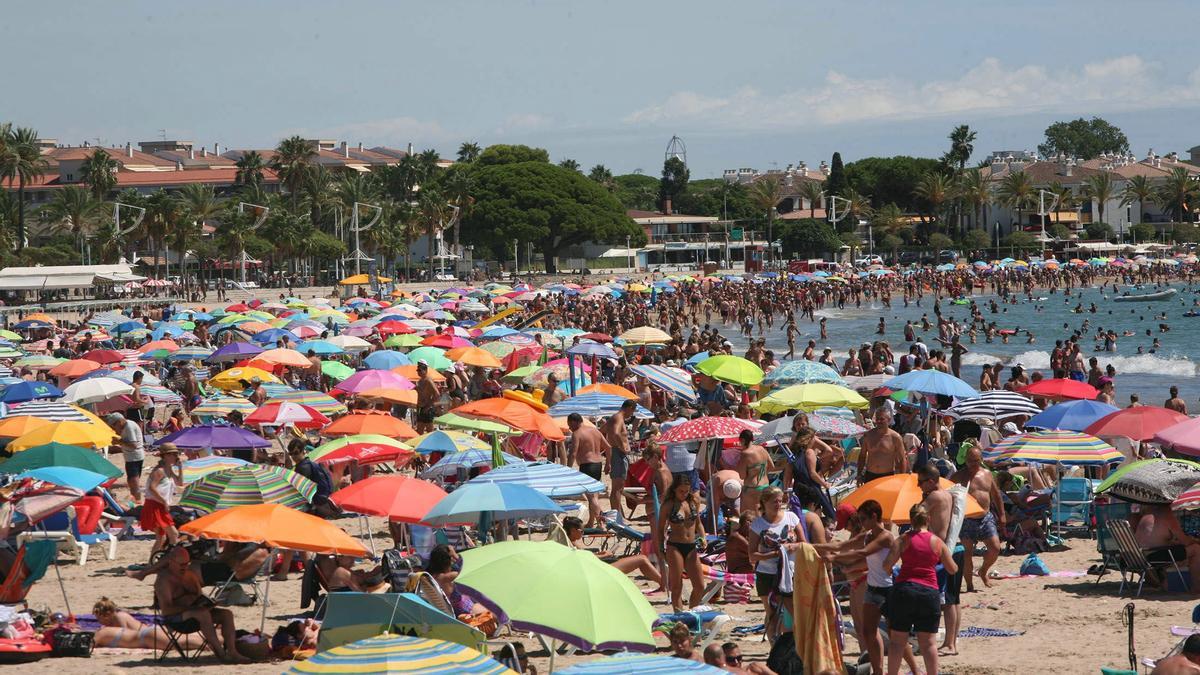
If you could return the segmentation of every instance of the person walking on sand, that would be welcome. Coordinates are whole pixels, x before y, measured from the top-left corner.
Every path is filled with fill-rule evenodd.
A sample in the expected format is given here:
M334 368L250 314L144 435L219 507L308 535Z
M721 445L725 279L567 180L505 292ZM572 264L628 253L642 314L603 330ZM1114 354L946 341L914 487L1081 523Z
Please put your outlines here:
M180 450L170 442L161 444L158 453L161 459L151 473L147 485L147 490L140 518L140 528L155 533L156 538L151 550L151 557L166 545L174 546L178 541L179 533L170 514L170 508L177 490L183 487L183 482L179 462Z
M1006 528L1006 518L1001 494L991 472L982 467L982 452L976 444L967 450L966 464L950 477L955 482L966 487L969 493L985 511L982 517L964 519L960 536L964 550L963 565L963 577L966 582L967 592L974 592L973 572L973 554L976 542L983 542L987 548L978 576L985 586L991 587L988 573L998 558L1001 551L999 533Z

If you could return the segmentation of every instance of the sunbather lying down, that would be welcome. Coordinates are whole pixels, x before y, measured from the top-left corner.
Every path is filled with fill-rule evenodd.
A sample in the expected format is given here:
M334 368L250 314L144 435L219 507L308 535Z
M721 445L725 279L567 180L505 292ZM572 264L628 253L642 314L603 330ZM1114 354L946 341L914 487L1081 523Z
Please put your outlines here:
M102 626L94 635L95 646L101 648L166 649L169 643L167 635L163 628L140 622L125 610L118 608L108 597L102 597L94 606L93 613ZM204 639L198 632L180 636L181 646L185 649L197 649Z

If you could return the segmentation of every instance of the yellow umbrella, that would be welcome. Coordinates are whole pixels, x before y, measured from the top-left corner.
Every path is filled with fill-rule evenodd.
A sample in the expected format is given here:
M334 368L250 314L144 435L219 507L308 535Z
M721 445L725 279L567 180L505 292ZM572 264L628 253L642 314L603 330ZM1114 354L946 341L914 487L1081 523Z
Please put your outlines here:
M265 383L281 383L279 379L267 371L252 367L239 367L225 370L209 379L208 383L213 386L228 391L239 390L244 388L242 381L249 382L256 378Z
M341 285L366 285L372 283L372 279L370 275L366 274L356 274L343 279L338 283ZM374 279L380 283L387 283L392 281L391 278L380 276L375 276Z
M14 452L54 442L63 444L97 448L110 446L116 434L107 425L67 421L51 423L33 430L15 439L8 444L8 450Z
M774 414L795 409L810 411L822 407L866 408L870 403L857 393L845 387L824 383L815 383L790 386L772 393L764 399L750 405L761 412Z
M659 329L648 326L642 326L627 331L619 336L623 343L632 345L651 344L665 344L670 342L672 338L669 334Z

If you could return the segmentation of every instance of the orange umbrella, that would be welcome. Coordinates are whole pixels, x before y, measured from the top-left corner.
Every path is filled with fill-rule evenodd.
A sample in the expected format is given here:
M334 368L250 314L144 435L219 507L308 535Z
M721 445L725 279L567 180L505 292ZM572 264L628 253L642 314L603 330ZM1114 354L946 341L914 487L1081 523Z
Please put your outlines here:
M494 355L487 351L477 347L471 346L469 347L460 347L452 349L446 352L446 357L456 362L462 363L466 365L475 366L486 368L502 368L502 363Z
M24 435L29 432L51 424L49 420L28 415L16 415L0 420L0 438L16 438Z
M299 352L293 349L283 348L274 348L262 352L255 356L253 360L267 363L271 365L304 368L310 368L312 364L309 359Z
M359 398L382 400L394 404L410 406L415 406L417 403L417 395L415 390L402 390L397 388L380 387L362 391L355 395Z
M160 339L145 344L135 350L142 354L146 354L150 352L162 350L172 352L178 351L180 347L177 343L169 339Z
M408 423L385 413L358 413L344 416L336 420L322 431L323 435L331 437L364 434L375 434L392 438L405 439L414 438L419 435Z
M411 365L402 365L391 369L391 371L404 377L415 383L421 378L417 372L417 366L413 364ZM445 376L431 368L428 372L431 378L435 382L445 382Z
M272 327L266 323L259 321L250 321L246 322L243 322L236 325L237 329L250 334L255 334L269 329Z
M75 359L60 363L48 371L50 375L70 378L79 377L102 367L102 364L88 359Z
M419 523L436 503L448 495L444 490L430 482L398 474L372 476L333 493L331 500L344 510L361 514L386 517L395 522Z
M883 520L899 524L909 523L909 512L912 506L923 501L923 494L917 483L917 473L905 473L878 478L863 485L845 497L842 502L858 508L865 501L874 500L880 504L883 512ZM968 494L965 517L969 518L982 517L985 513L980 504ZM952 488L955 484L945 479L939 479L939 486L943 489Z
M565 435L548 415L537 411L525 404L515 400L498 397L469 402L452 410L456 414L477 417L497 421L527 432L538 434L551 441L565 440Z
M577 395L589 393L595 393L618 396L630 400L639 400L639 396L626 388L621 386L609 383L596 383L578 389L576 393Z
M360 542L326 520L274 503L240 506L219 510L190 522L180 528L181 532L204 538L236 542L265 544L269 547L328 554L366 556L368 552Z
M45 313L35 313L24 316L23 320L27 320L42 321L53 324L57 324L57 320Z

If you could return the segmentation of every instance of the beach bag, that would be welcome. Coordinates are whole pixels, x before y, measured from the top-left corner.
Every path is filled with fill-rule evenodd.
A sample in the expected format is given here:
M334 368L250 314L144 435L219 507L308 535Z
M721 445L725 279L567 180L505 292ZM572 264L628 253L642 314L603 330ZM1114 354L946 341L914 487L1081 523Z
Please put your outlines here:
M62 628L54 631L51 639L52 655L56 657L91 657L94 646L94 633L88 632L76 632Z
M489 637L495 636L499 629L499 623L497 618L491 611L485 610L484 612L470 615L463 620L465 623L479 630Z
M1020 567L1019 573L1023 575L1048 576L1050 573L1048 566L1044 563L1036 553L1031 553L1025 558Z

